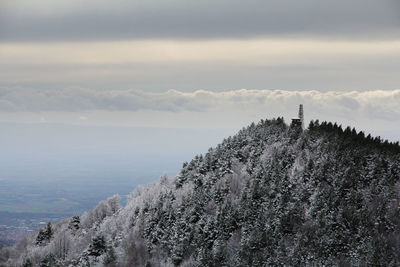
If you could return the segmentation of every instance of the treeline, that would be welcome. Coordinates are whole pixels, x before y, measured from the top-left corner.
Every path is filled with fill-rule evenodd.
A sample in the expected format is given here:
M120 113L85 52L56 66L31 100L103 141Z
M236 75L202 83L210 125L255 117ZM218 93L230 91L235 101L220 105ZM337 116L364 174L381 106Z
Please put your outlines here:
M327 122L312 121L306 131L286 125L283 118L254 122L203 155L199 155L189 162L185 162L179 174L173 178L163 177L156 183L135 189L125 207L119 206L119 198L115 196L99 203L97 207L80 217L76 216L52 226L51 236L46 229L11 249L2 250L3 261L9 266L18 266L26 264L50 266L250 266L400 266L400 161L398 145L367 136L363 133Z
M372 137L371 134L366 135L363 131L356 132L358 131L353 127L348 126L343 130L342 126L335 123L324 121L320 123L318 119L315 121L311 120L307 130L313 131L322 132L329 135L337 135L352 142L354 144L372 147L375 148L377 147L386 152L400 153L400 146L399 141L394 142L390 142L386 139L382 139L380 136Z

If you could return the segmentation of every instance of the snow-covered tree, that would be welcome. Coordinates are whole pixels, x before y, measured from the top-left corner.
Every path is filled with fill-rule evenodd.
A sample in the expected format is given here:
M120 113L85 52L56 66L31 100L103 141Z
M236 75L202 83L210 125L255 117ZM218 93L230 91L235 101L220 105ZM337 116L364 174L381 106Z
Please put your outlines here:
M280 119L263 120L239 131L237 135L224 139L222 143L184 164L178 175L172 179L163 174L158 182L136 188L129 197L127 205L121 208L119 195L100 202L97 206L80 217L76 216L53 225L49 224L37 234L23 241L15 247L1 250L0 259L8 266L28 264L37 265L110 266L330 266L400 266L400 148L398 143L390 143L355 130L349 127L344 130L337 124L326 122L312 121L307 130L295 132Z

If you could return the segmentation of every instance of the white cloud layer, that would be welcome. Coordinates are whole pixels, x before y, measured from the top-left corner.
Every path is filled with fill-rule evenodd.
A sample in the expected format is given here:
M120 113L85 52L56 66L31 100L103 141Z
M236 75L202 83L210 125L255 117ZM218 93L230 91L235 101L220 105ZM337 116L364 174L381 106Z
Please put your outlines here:
M191 92L183 92L175 90L170 90L160 93L148 92L136 90L98 90L83 88L68 88L60 90L25 88L11 88L1 87L0 92L0 110L4 112L41 112L46 111L69 112L82 112L98 110L111 111L132 111L147 110L173 112L193 111L198 112L229 112L280 111L302 103L315 113L328 114L349 117L354 117L364 114L371 118L387 120L398 120L400 116L400 90L353 91L349 92L341 91L330 91L326 92L314 91L256 90L243 89L231 91L217 92L202 90Z
M200 90L192 92L184 92L173 90L159 93L133 90L98 90L83 88L68 88L60 90L25 88L14 88L0 87L0 123L39 123L43 124L56 123L68 124L141 127L182 128L215 129L225 129L232 134L240 128L260 119L283 116L288 123L292 117L297 116L297 110L300 103L304 104L306 123L312 119L326 120L353 127L392 140L400 140L400 90L347 91L323 91L249 90L245 89L219 92Z

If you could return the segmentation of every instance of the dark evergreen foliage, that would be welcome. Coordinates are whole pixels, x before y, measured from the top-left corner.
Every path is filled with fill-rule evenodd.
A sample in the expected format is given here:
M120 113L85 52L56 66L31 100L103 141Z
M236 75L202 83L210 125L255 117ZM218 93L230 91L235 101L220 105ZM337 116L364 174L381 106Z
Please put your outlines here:
M41 260L39 266L42 267L60 267L63 265L59 264L58 263L56 257L52 254L48 254L45 258Z
M85 266L99 257L104 265L129 266L372 266L400 266L400 145L372 137L349 127L344 129L335 123L312 121L306 130L287 126L282 118L270 120L262 120L243 129L236 135L227 139L204 155L198 155L192 161L184 163L180 172L175 179L161 178L158 183L135 191L125 208L120 209L115 200L101 203L75 224L73 219L66 224L79 225L70 241L86 246L82 253L69 255L76 266Z
M33 267L34 266L31 260L29 258L27 259L26 259L22 265L22 267Z
M93 238L88 251L90 256L94 256L96 257L101 255L107 251L107 247L105 237L102 235L98 235Z
M400 234L400 211L392 201L399 202L399 189L394 185L399 183L400 172L399 157L400 148L398 144L371 138L349 127L344 130L335 123L312 121L307 131L288 128L280 118L252 125L226 140L203 156L196 156L190 163L185 163L176 180L176 189L193 182L194 188L177 208L165 210L161 207L150 207L144 218L148 223L144 238L150 242L149 251L163 245L174 264L178 265L192 256L200 265L213 266L317 265L337 265L341 264L395 266L400 264L399 240L395 237ZM245 167L246 172L241 178L245 184L239 193L232 191L233 168L240 168ZM175 218L169 223L161 223L171 217ZM232 246L234 237L240 242Z
M78 215L74 215L71 219L69 225L69 229L74 230L78 230L80 227L80 217Z
M112 246L108 248L107 251L106 255L103 261L103 264L106 266L115 266L117 258L114 248Z
M53 236L53 231L52 226L50 222L49 221L44 229L40 229L36 239L36 244L39 245L43 245L50 241L50 240Z

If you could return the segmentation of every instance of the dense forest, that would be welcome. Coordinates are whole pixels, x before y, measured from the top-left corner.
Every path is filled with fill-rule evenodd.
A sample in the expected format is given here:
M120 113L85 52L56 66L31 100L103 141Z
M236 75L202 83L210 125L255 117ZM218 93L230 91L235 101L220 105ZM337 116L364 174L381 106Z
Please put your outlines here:
M0 265L9 266L355 266L400 266L400 148L398 143L391 143L333 123L312 121L306 130L289 126L280 118L251 124L203 155L199 155L189 162L185 162L179 174L171 179L163 175L158 182L134 189L125 207L120 206L118 195L111 197L84 214L47 226L31 237L24 239L14 247L1 249Z

